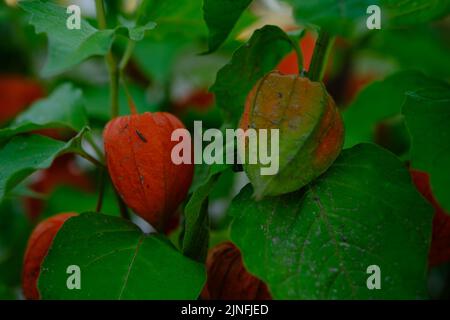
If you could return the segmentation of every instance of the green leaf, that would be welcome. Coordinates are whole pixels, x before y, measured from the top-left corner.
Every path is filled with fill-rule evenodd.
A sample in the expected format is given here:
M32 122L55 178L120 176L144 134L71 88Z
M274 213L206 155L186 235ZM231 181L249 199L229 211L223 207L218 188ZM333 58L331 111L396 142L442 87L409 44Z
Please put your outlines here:
M215 83L210 90L216 94L217 105L226 113L232 123L236 125L242 114L247 95L257 81L268 72L272 70L287 53L291 51L292 47L291 40L287 34L277 27L268 25L254 32L249 41L238 49L233 55L231 61L218 71Z
M230 165L230 170L223 171L218 180L212 191L209 193L209 199L213 201L218 200L225 205L225 201L229 199L230 203L235 194L236 190L235 191L236 174L233 170L237 170L243 168L236 165L234 168ZM246 175L243 172L242 175Z
M42 71L42 75L46 77L50 77L65 71L92 56L105 55L109 50L112 44L115 32L114 30L98 30L90 25L87 21L81 19L80 29L75 29L71 30L66 27L66 22L68 15L65 8L48 2L36 1L22 1L18 4L21 8L31 14L30 23L35 26L36 33L46 33L48 36L49 47L48 52L48 58Z
M215 175L213 179L209 180L208 183L199 188L191 197L185 208L185 218L184 233L182 243L182 251L184 255L193 259L201 263L204 263L207 255L209 240L209 229L208 200L208 196L211 189L214 185L219 175Z
M411 135L411 164L413 168L429 173L430 177L430 182L433 194L446 212L450 212L450 128L449 124L450 116L450 86L446 86L419 90L415 92L408 93L403 107L406 123Z
M144 235L138 227L131 223L122 219L95 213L86 213L69 219L59 231L43 264L38 286L43 299L195 299L199 296L205 281L205 273L204 266L185 257L179 252L165 239L158 235ZM81 275L81 290L68 290L66 285L67 277L66 269L71 265L76 265L80 267Z
M149 37L160 40L170 38L170 36L175 36L178 38L197 38L206 34L206 29L204 25L201 13L203 12L201 8L202 2L199 0L190 1L168 0L160 1L148 0L144 0L139 9L137 25L141 25L148 21L154 21L156 24L156 29Z
M450 5L448 1L436 0L407 0L403 1L393 0L349 0L345 1L325 0L285 0L293 6L295 19L302 24L312 24L318 26L335 35L347 36L351 36L358 32L368 31L366 24L367 18L371 15L367 13L367 8L372 5L376 5L380 7L381 19L381 28L405 26L413 25L432 21L445 16L450 12Z
M145 19L152 19L158 22L155 31L150 33L141 41L136 43L136 47L133 53L134 58L143 72L159 83L163 83L169 81L171 77L178 76L180 72L179 68L181 63L185 70L188 67L194 71L189 72L199 72L197 65L208 64L211 59L220 60L226 57L218 56L214 56L208 59L201 59L197 54L203 45L204 41L207 36L207 29L202 16L202 1L200 0L181 2L177 0L159 1L144 0L142 9L149 13L144 15ZM245 11L238 23L234 28L229 38L235 39L240 32L253 23L256 19L249 11ZM242 44L237 41L233 42L229 43L234 48ZM210 67L207 74L215 76L215 69L213 73ZM196 59L188 63L185 59ZM223 49L232 50L228 47ZM148 58L150 55L152 59Z
M50 96L34 103L29 109L17 116L10 126L4 129L0 129L0 141L18 134L42 129L57 128L66 128L71 129L77 132L83 129L87 124L87 117L82 98L82 94L81 90L75 88L70 84L64 84L56 88Z
M208 166L208 172L207 177L201 185L196 188L185 208L185 224L182 248L183 254L200 262L204 262L207 254L209 239L209 227L208 204L208 197L222 172L230 167L226 165L215 165L213 166Z
M18 136L11 139L0 151L0 200L19 183L35 171L48 168L56 157L61 154L78 150L79 144L84 133L84 129L75 137L68 142L57 141L40 135Z
M406 92L431 87L442 85L442 81L436 80L429 77L418 71L403 71L388 77L382 81L374 82L361 91L354 102L348 108L343 114L346 130L345 147L351 147L361 142L372 142L376 125L381 121L396 115L400 114L402 105L405 99Z
M134 41L140 41L144 38L146 31L152 30L156 27L156 23L152 21L147 22L142 24L138 24L138 21L127 20L126 18L119 16L119 21L123 24L116 29L118 33L122 33L124 30L123 35Z
M139 41L143 39L146 31L151 30L152 30L156 27L156 23L150 21L150 22L147 23L141 26L136 26L130 29L129 30L129 37L130 39L135 41Z
M425 298L428 248L430 243L433 212L431 207L414 188L408 171L396 156L372 144L362 144L344 151L332 167L316 181L303 190L275 198L268 198L258 202L254 202L250 185L243 190L233 202L230 211L234 218L231 231L231 238L242 251L244 262L249 271L267 283L274 298L281 299L406 299ZM367 274L367 268L372 265L380 266L381 290L368 290L366 283L371 273Z
M379 5L379 0L349 0L345 1L327 0L287 0L293 7L295 19L301 24L306 25L315 25L321 27L331 34L347 36L352 35L356 30L360 30L366 27L366 20L368 16L366 12L369 5Z
M216 51L227 38L242 14L253 0L204 0L203 7L203 11L204 19L209 29L208 46L208 53Z
M32 226L29 220L23 213L17 200L8 199L0 203L0 288L2 283L3 284L9 287L18 286L21 282L21 277L23 257L28 237L32 229Z
M424 23L444 17L450 13L450 2L446 0L406 0L402 1L394 0L382 0L382 10L384 9L387 13L387 22L390 27L406 26Z
M214 175L222 172L231 166L230 165L224 164L216 164L208 165L204 163L200 165L195 165L194 177L188 193L192 193L196 191L208 182ZM222 150L217 151L222 153Z

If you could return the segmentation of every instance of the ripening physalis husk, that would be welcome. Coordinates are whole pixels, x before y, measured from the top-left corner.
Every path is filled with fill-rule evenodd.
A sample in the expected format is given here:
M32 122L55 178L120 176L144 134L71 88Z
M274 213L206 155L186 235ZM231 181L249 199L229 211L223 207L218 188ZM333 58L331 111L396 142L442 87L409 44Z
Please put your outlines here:
M241 253L237 247L230 242L224 242L209 250L206 264L207 274L207 281L201 295L202 299L207 300L272 300L271 295L265 283L248 272L243 263Z
M258 82L249 94L246 101L245 109L240 122L240 127L245 130L249 128L260 129L268 129L269 155L271 150L270 143L270 129L279 129L279 171L274 175L261 175L261 169L269 165L259 163L255 164L244 163L244 168L254 188L255 196L258 200L265 196L275 196L298 190L326 171L336 159L342 148L344 135L344 128L341 116L332 98L327 92L322 82L313 82L307 78L296 75L284 75L275 71L268 74ZM245 144L246 157L249 153L249 143ZM258 148L265 147L258 142Z
M192 181L194 165L190 163L175 164L171 158L172 148L179 142L171 141L171 136L174 130L184 128L182 122L170 113L162 112L150 113L144 113L118 117L110 121L105 128L103 135L108 170L114 186L126 204L138 215L160 231L162 231L186 196Z
M61 213L44 220L35 227L29 238L24 256L22 275L22 288L25 299L30 300L39 300L41 297L38 288L38 279L41 271L41 267L55 237L63 225L68 219L77 215L76 213Z

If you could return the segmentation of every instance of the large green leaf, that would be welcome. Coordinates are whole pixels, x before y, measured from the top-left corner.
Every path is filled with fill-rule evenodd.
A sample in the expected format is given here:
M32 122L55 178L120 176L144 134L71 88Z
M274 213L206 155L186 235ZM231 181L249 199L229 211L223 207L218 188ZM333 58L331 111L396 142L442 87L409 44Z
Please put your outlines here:
M138 25L143 23L146 21L152 21L156 22L156 26L155 31L149 36L155 39L165 39L170 35L175 36L178 38L187 38L191 39L206 35L206 28L204 25L202 17L202 1L200 0L185 1L173 0L143 0L138 13Z
M406 92L434 86L442 85L442 81L436 80L429 77L418 71L403 71L388 77L382 81L375 82L368 86L361 92L353 103L349 106L347 111L343 113L346 130L345 147L350 147L362 142L372 142L374 138L375 127L381 121L387 118L397 115L401 112L401 107L405 99Z
M412 185L409 173L396 156L372 144L362 144L344 151L332 167L321 177L303 190L275 198L268 198L256 203L251 197L252 193L250 186L246 187L233 202L230 211L235 218L232 225L231 238L242 251L244 262L249 271L268 283L272 295L278 299L363 299L372 298L395 299L424 298L426 293L427 256L431 235L432 209ZM368 277L367 268L372 265L380 266L381 290L369 290L366 285Z
M84 132L84 129L74 138L68 142L57 141L40 135L18 136L11 139L0 151L0 200L20 182L35 171L42 169L48 168L56 157L61 154L73 151L78 151L80 141Z
M36 1L21 1L19 4L20 7L31 14L30 23L35 26L36 33L46 33L48 36L49 47L47 60L42 72L43 76L49 77L65 71L92 56L101 55L105 55L108 51L112 43L115 32L114 30L103 30L99 31L82 18L80 28L71 30L66 27L66 21L69 16L66 12L66 8L48 2Z
M382 6L382 10L386 10L387 16L386 21L389 27L393 27L413 25L424 23L438 19L450 14L450 2L447 0L405 0L401 1L395 0L381 0Z
M121 219L96 213L86 213L68 220L59 231L43 264L38 286L43 299L195 299L199 296L205 281L205 271L202 265L185 257L179 252L165 239L157 235L144 235L138 227L131 223ZM68 275L66 271L69 265L76 265L80 267L81 275L81 290L69 290L66 285Z
M140 68L153 79L159 83L164 83L171 77L179 75L179 70L180 58L189 58L189 53L195 50L195 56L200 51L208 31L202 17L202 0L186 1L170 0L162 1L144 0L141 9L144 13L145 20L150 18L158 22L155 32L150 33L144 40L137 43L133 55ZM245 11L239 21L233 29L230 38L235 39L240 32L254 22L255 18L249 11ZM197 66L202 60L205 64L211 59L201 59L197 56L189 65L191 69L196 69L192 72L197 72ZM240 45L239 41L234 41L233 47ZM220 56L214 56L215 59L223 58ZM209 74L216 74L209 69ZM226 50L232 50L227 47Z
M431 186L435 197L443 208L450 213L450 106L450 86L446 86L420 90L413 92L407 94L407 98L403 107L406 123L411 135L411 150L410 154L412 167L429 173Z
M286 54L292 50L292 43L288 35L277 27L268 25L254 32L249 41L238 49L233 55L231 61L218 71L215 83L210 90L216 94L217 105L226 113L229 119L233 124L237 123L244 109L245 100L247 95L258 80L268 72L272 70Z
M75 88L70 84L63 84L54 90L54 92L48 97L35 102L29 109L17 116L10 126L4 129L0 129L0 140L10 137L17 134L41 129L56 128L67 128L76 131L82 130L87 124L87 115L83 103L81 90Z
M217 50L226 39L239 19L244 10L249 6L252 0L204 0L203 7L203 11L204 19L209 29L208 48L209 53Z
M366 20L368 16L366 12L369 5L379 5L380 0L349 0L345 1L327 0L285 0L290 3L294 10L294 16L299 23L308 25L311 24L316 25L331 33L345 36L352 35L355 31L366 27Z
M382 23L381 28L414 25L438 19L450 13L450 5L448 1L436 0L407 0L403 1L393 0L349 0L345 1L327 0L285 0L293 6L296 20L304 24L312 24L320 27L333 34L345 36L351 36L356 32L367 31L366 21L369 16L367 12L367 8L372 5L379 5Z

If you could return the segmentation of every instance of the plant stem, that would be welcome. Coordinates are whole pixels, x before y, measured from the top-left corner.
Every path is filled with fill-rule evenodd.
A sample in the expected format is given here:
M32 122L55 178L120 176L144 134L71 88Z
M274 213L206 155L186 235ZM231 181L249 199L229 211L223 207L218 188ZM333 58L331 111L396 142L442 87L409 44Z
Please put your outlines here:
M121 216L123 219L130 220L130 215L128 209L126 205L123 201L121 197L117 191L116 189L115 192L116 196L120 211Z
M99 174L100 179L99 180L99 193L96 208L96 212L100 212L102 208L104 196L105 186L105 171L104 169L100 169Z
M138 112L136 106L132 97L131 93L130 93L127 85L123 74L121 74L122 83L127 99L128 104L131 114L138 114Z
M117 62L113 55L111 49L107 54L105 59L107 64L110 78L110 97L111 117L114 118L118 116L119 112L118 98L119 82L117 66ZM106 29L107 26L106 21L105 11L104 7L103 0L96 0L96 12L98 23L99 29Z
M330 49L334 40L334 38L330 36L330 34L324 31L320 31L319 36L316 42L312 59L308 73L308 78L312 81L321 81L323 77L326 66L326 64Z
M111 114L111 118L116 118L119 114L119 106L118 102L119 90L119 76L116 62L112 54L113 53L108 53L106 60L107 60L110 77L110 94Z
M95 142L90 133L89 133L85 135L85 137L90 146L92 147L98 158L99 159L103 161L104 160L104 156L103 152Z
M118 101L120 76L124 77L121 71L125 68L134 48L135 42L130 40L127 45L126 50L119 64L119 66L113 54L111 48L105 58L108 68L110 80L110 98L111 118L116 118L119 114L119 106ZM100 29L106 29L107 25L104 5L102 0L95 0L98 25ZM115 191L116 195L122 218L129 220L130 216L127 207L118 193ZM101 189L99 197L99 201L96 209L101 208L103 200L104 185ZM82 156L91 161L99 163L100 162L86 153L80 156ZM126 88L128 98L131 99L128 91ZM105 165L101 166L105 169Z
M106 29L106 19L104 7L103 0L95 0L96 10L97 19L99 28L102 29Z
M105 168L105 165L101 162L86 152L85 151L81 151L77 153L80 156L89 161L95 165L100 168Z
M122 72L125 68L128 62L131 57L133 51L135 47L135 41L129 39L123 56L119 64L119 71Z
M131 40L128 40L127 46L124 54L119 64L119 75L122 82L125 93L127 97L128 104L131 114L136 114L138 113L133 99L128 89L125 78L124 71L126 67L134 49L135 45L135 41Z

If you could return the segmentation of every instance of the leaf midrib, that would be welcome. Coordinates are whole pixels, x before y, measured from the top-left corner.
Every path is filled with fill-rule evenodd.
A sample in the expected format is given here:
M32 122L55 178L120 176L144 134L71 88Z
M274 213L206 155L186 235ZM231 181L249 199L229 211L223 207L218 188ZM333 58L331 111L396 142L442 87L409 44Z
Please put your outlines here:
M133 266L135 262L136 257L142 244L145 237L144 235L141 235L138 240L137 245L136 243L136 248L132 257L129 267L125 276L124 282L118 297L118 300L121 300L124 292L128 283L130 274Z

